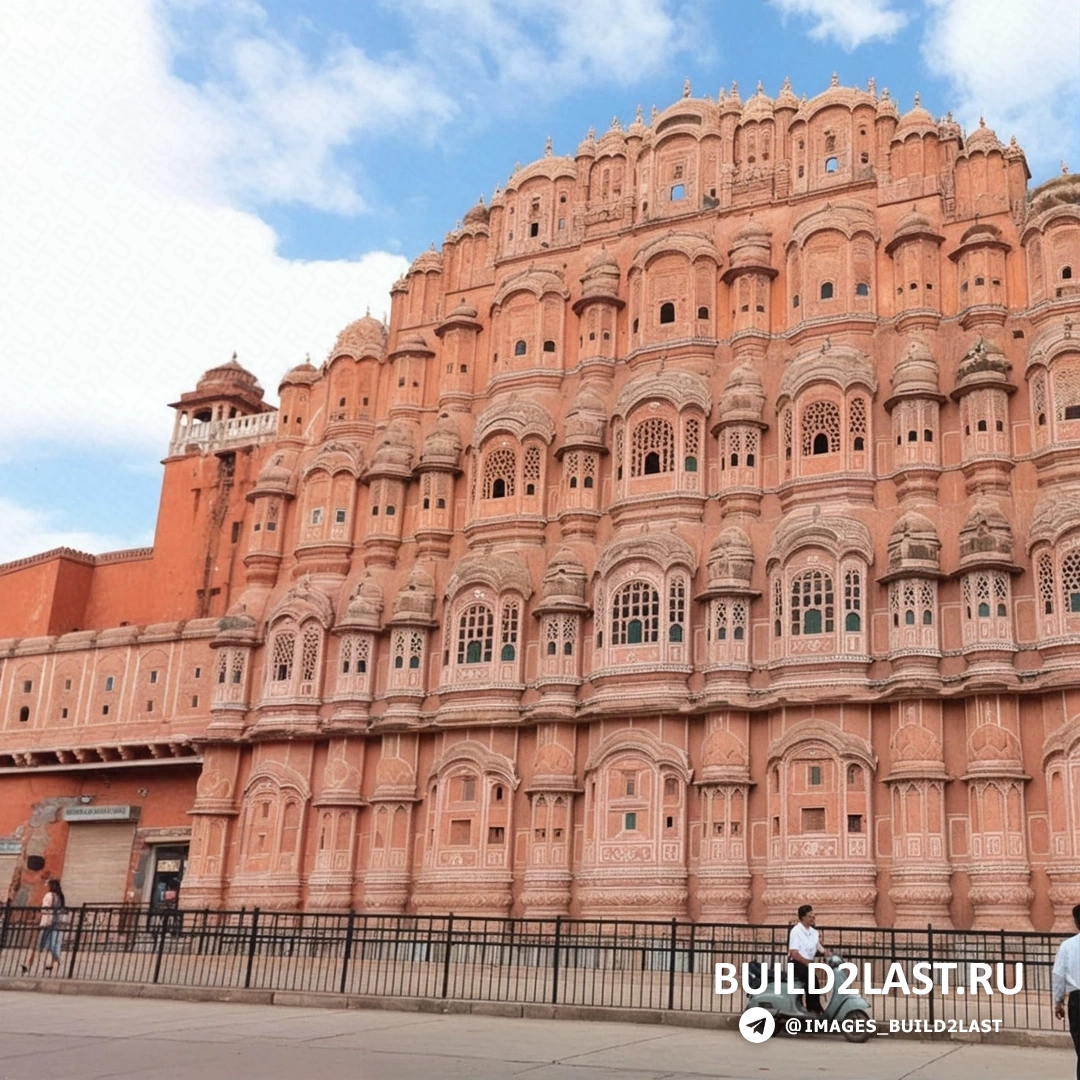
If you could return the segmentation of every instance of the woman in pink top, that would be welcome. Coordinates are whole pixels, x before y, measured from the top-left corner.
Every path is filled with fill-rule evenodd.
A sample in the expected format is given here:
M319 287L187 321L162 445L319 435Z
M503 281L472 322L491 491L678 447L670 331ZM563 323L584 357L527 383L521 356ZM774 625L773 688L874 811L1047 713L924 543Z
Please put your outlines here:
M26 974L34 962L35 952L46 952L52 958L45 963L45 973L51 973L54 965L59 966L62 937L62 923L65 900L60 881L54 878L48 881L48 889L42 901L39 923L39 933L36 945L31 945L26 961L22 965L22 972Z

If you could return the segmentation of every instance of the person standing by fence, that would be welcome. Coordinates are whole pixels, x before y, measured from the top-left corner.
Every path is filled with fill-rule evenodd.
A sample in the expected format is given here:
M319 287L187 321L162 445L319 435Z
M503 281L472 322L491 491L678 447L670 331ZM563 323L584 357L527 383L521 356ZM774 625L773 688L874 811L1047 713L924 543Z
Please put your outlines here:
M22 972L27 975L35 959L35 953L45 952L52 958L45 961L45 973L52 973L54 966L59 967L62 942L62 926L66 904L60 881L52 877L48 882L48 889L41 903L38 938L36 944L31 944L26 960L22 965Z
M1076 1077L1080 1080L1080 932L1063 941L1058 950L1052 971L1052 991L1055 1015L1058 1019L1064 1019L1067 1013L1070 1032L1077 1055ZM1080 903L1072 909L1074 923L1080 931Z

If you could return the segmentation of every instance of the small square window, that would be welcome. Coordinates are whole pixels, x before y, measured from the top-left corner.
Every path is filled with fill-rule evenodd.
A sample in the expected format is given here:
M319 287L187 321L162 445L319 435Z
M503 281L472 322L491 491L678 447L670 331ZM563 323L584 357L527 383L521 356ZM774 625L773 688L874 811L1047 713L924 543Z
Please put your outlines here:
M488 834L488 840L489 844L503 844L505 841L505 829L501 826L490 826Z
M335 508L335 523L340 524L345 523L346 519L346 508Z
M32 690L33 684L31 680L27 680L23 682L23 693L30 693Z
M856 814L847 814L847 828L849 833L860 833L863 831L862 822L862 815Z
M629 812L624 815L624 831L636 831L637 822L636 819L637 815L633 812Z

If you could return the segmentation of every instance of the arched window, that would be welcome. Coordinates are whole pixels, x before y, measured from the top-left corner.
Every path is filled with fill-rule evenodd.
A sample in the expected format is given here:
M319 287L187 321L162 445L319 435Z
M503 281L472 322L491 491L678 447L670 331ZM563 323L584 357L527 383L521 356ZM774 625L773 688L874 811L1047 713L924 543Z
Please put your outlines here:
M835 403L828 401L816 401L809 404L803 412L802 425L802 449L804 457L828 453L837 453L840 449L840 411Z
M832 282L823 282L820 288L820 299L825 300L832 299L834 295L834 286Z
M1061 575L1064 605L1063 609L1066 613L1073 614L1080 613L1080 551L1074 549L1063 560L1061 566Z
M292 630L281 630L275 635L271 651L271 681L278 683L290 682L292 676L296 635Z
M845 630L849 632L856 632L861 630L861 576L858 570L849 570L845 572L844 587Z
M675 305L671 302L666 302L661 305L659 319L660 324L670 324L675 322Z
M791 632L794 637L803 634L832 633L834 629L834 595L831 574L818 570L808 570L797 576L792 582L791 601Z
M527 447L524 454L523 465L523 472L524 492L526 496L532 496L537 493L539 485L541 469L541 453L539 447L534 444Z
M556 345L554 340L545 340L542 347L542 351L546 353L554 353L556 350Z
M648 582L634 581L623 586L615 595L612 605L612 645L655 643L659 641L659 594Z
M825 162L825 171L830 174L838 172L838 159L835 157L828 157Z
M500 659L505 662L515 660L518 641L519 609L517 602L506 602L503 607L501 618L501 644Z
M680 575L672 578L669 587L668 641L673 642L682 642L684 638L684 631L686 604L686 582Z
M527 347L525 340L519 340L515 342L514 349L514 356L522 356L526 355Z
M865 297L869 296L869 285L864 282L858 282L855 291L857 297Z
M516 464L516 455L512 449L503 447L494 450L488 454L485 462L483 484L483 497L487 499L496 499L514 496Z
M488 663L492 658L494 620L492 610L484 604L474 604L465 609L459 617L457 656L457 664Z
M674 471L674 432L671 424L665 418L653 417L639 423L634 430L632 440L631 473L634 477Z
M1071 266L1067 265L1062 267L1061 274L1061 279L1066 280L1070 280L1072 277L1072 270Z

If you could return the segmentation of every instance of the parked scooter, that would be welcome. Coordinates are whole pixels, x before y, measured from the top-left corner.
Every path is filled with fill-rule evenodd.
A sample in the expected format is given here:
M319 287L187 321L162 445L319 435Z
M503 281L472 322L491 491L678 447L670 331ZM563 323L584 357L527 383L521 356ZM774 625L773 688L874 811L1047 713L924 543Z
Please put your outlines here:
M871 1033L866 1024L870 1014L870 1005L861 995L832 993L822 1013L812 1013L803 1006L801 992L789 993L787 989L787 962L780 964L780 985L773 983L775 968L773 964L762 964L762 976L767 979L760 992L748 997L747 1008L763 1007L775 1016L778 1027L789 1018L818 1018L830 1021L863 1021L863 1023L848 1025L852 1029L843 1031L844 1036L849 1042L864 1043L869 1039ZM827 962L834 972L842 962L842 957L834 954L828 957Z

